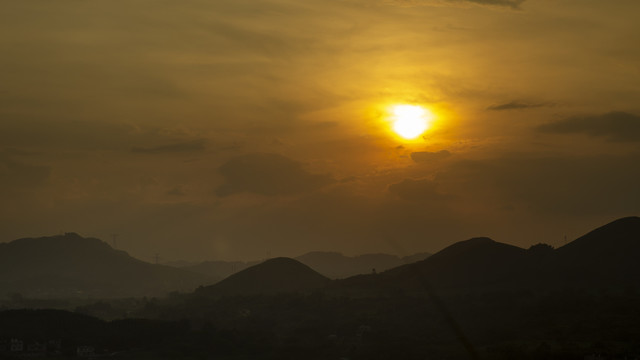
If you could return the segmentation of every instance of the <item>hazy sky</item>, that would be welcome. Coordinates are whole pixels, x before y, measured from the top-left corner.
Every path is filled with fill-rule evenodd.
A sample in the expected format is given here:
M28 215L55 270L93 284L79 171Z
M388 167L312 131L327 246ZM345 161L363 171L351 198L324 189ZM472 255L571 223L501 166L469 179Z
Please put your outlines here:
M407 252L436 251L453 242L480 235L524 247L543 241L557 246L615 218L640 214L640 0L251 0L0 0L0 241L70 232L107 239L118 233L118 247L148 261L157 253L164 259L254 259L266 256L294 256L312 250L333 250L351 254L393 251L396 243ZM394 104L423 105L436 115L432 128L416 141L406 141L392 134L387 109Z

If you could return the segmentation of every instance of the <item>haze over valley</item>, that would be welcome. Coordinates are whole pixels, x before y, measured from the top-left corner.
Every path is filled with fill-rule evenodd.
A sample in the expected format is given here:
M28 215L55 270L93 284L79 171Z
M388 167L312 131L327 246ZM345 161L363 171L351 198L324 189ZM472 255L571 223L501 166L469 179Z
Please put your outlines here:
M425 259L396 266L385 271L371 272L333 280L295 259L279 257L257 262L214 283L202 273L137 260L97 239L84 238L74 233L44 238L16 240L0 247L3 267L2 290L9 292L0 315L9 324L23 323L16 329L5 328L0 334L36 339L65 337L65 346L55 351L70 356L70 344L86 341L105 347L98 354L122 353L116 357L145 356L162 357L179 349L162 343L160 339L182 340L188 347L181 350L183 356L198 356L208 353L223 354L226 358L295 356L315 352L319 359L348 354L356 358L368 358L375 352L388 359L397 351L416 358L433 353L452 358L467 358L466 345L474 356L493 358L518 356L578 358L594 350L610 355L633 354L633 349L619 344L634 344L638 318L629 311L640 287L640 265L636 260L640 252L640 217L626 217L602 226L559 248L540 243L525 249L486 238L474 238L455 243ZM336 258L338 267L363 257L348 258L335 253L309 253L298 259ZM605 337L595 328L581 328L583 316L599 326L616 326L618 330ZM227 343L223 350L201 343L203 336L213 342L229 341L228 331L233 331L233 344ZM547 323L562 318L568 310L573 319L559 328ZM68 311L20 310L44 305ZM99 337L81 336L76 327L91 329ZM394 256L379 254L365 257L390 261ZM41 327L46 322L57 317L63 323ZM158 297L146 297L163 290L172 292ZM12 291L37 289L27 296ZM608 316L594 318L594 309ZM132 336L137 331L147 332L144 337Z

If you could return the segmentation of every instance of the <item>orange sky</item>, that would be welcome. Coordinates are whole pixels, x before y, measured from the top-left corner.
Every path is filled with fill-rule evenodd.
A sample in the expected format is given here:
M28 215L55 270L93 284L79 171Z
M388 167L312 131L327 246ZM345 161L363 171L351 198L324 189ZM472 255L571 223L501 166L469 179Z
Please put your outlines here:
M639 1L606 2L598 0L272 0L128 0L1 1L0 10L0 217L0 241L72 231L105 239L116 233L121 248L147 261L156 253L166 259L255 259L265 255L294 256L310 250L335 250L350 254L395 251L387 239L392 238L408 251L435 251L455 241L479 235L525 247L544 241L556 246L614 218L640 214L640 47ZM392 134L386 112L388 105L405 103L426 106L437 114L432 128L416 141L405 141Z

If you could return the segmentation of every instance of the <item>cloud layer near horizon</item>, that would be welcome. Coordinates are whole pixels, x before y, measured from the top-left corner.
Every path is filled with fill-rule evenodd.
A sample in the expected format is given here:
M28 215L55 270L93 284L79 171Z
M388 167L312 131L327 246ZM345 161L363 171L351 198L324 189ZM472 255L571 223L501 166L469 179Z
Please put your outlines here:
M225 197L237 193L246 192L268 196L285 195L308 192L318 189L335 181L330 176L313 174L309 173L303 169L300 163L278 154L254 153L233 158L223 164L219 169L225 181L216 191L217 195Z

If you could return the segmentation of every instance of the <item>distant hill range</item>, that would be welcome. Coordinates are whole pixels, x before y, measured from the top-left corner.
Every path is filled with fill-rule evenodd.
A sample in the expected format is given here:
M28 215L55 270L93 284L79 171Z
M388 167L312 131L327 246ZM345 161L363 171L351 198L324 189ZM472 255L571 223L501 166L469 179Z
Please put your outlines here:
M442 293L460 292L523 291L542 291L568 289L579 289L587 291L611 290L616 291L640 290L640 217L629 217L617 220L593 231L558 249L553 249L550 245L539 244L526 249L494 241L488 238L476 238L456 243L423 260L395 267L386 271L353 276L342 280L323 281L321 275L296 260L321 259L329 264L332 258L338 265L343 256L333 253L310 253L295 260L283 258L273 259L246 269L206 289L207 293L218 295L235 295L283 292L309 291L313 290L349 296L373 296L399 293L425 293L429 288ZM295 272L299 277L291 278Z
M106 243L98 239L82 237L74 232L56 236L20 239L7 243L0 243L0 294L20 293L25 296L43 298L82 297L110 298L117 297L164 295L168 292L177 290L190 291L205 282L205 277L199 274L167 266L152 264L131 257L126 252L114 249Z
M315 251L293 258L296 260L310 267L321 274L329 278L334 279L345 278L361 274L368 274L374 272L381 272L404 264L411 263L425 259L432 254L426 253L419 253L404 257L386 254L366 254L350 257L337 252L331 252ZM210 283L215 283L227 277L240 271L260 263L260 261L245 262L237 261L206 261L196 264L185 262L180 262L166 263L169 265L178 267L207 276Z
M123 251L116 250L98 239L84 238L74 233L50 237L21 239L0 244L0 293L18 293L34 297L115 297L161 295L174 290L189 291L199 286L199 293L218 296L320 291L348 296L373 296L392 293L424 293L428 286L440 292L535 291L574 288L590 291L640 291L640 217L627 217L609 223L557 249L543 243L525 249L484 238L474 238L456 243L431 256L419 254L412 258L399 258L391 255L377 254L348 257L332 252L311 252L295 259L277 258L258 263L230 262L208 262L182 268L151 264L133 258Z

